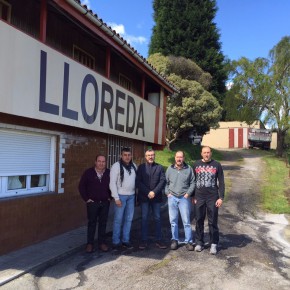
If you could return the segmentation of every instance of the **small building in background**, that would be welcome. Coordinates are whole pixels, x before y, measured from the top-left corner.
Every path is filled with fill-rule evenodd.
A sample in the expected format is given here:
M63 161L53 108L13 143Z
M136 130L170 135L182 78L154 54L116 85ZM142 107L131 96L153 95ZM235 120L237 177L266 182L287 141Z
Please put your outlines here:
M248 136L249 132L249 128L264 129L264 124L260 121L255 121L253 124L249 125L245 122L233 121L228 122L219 122L219 129L211 129L208 133L204 135L202 141L202 145L206 145L215 148L225 149L234 148L249 148ZM277 133L273 131L272 136L272 141L270 145L271 150L277 148Z

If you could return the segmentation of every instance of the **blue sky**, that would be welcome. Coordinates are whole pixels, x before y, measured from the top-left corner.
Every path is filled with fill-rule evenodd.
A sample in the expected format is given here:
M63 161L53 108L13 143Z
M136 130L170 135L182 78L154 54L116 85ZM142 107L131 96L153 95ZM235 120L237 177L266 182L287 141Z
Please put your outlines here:
M258 57L267 57L270 50L280 41L283 36L290 35L290 0L217 0L218 11L215 21L221 35L222 50L225 55L233 60L244 56L252 60ZM82 0L82 4L87 4L89 8L115 30L135 48L144 57L148 57L148 48L154 23L153 16L152 0Z

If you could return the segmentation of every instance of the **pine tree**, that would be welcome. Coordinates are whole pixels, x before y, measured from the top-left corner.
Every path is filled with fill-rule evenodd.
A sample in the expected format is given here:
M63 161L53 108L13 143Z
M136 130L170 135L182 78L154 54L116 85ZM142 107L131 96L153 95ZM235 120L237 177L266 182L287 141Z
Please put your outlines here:
M158 52L166 56L170 55L181 56L192 60L200 66L205 71L211 74L212 78L212 85L210 89L211 93L217 98L222 105L225 92L225 83L227 76L224 63L225 59L221 49L221 44L219 41L220 36L214 20L217 9L215 0L154 0L153 4L155 25L153 31L149 48L149 55Z

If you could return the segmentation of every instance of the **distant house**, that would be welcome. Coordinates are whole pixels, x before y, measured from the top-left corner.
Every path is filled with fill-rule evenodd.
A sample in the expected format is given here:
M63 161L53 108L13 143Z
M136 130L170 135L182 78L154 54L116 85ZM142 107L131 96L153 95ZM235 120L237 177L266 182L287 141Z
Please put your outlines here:
M120 149L125 146L132 149L135 162L140 163L148 145L154 148L161 148L165 145L166 121L166 98L175 92L176 88L153 68L136 50L92 12L75 0L0 0L0 207L0 254L5 253L29 245L83 225L86 220L86 214L77 189L79 179L84 169L93 165L96 154L103 154L107 156L109 166L119 159Z
M249 148L248 139L248 129L251 128L261 129L265 128L263 123L260 121L255 121L253 124L249 125L246 122L233 121L229 122L219 122L219 129L211 129L208 133L204 135L202 141L202 145L206 145L215 148L227 149L230 148ZM272 135L271 149L277 149L277 133L273 132Z

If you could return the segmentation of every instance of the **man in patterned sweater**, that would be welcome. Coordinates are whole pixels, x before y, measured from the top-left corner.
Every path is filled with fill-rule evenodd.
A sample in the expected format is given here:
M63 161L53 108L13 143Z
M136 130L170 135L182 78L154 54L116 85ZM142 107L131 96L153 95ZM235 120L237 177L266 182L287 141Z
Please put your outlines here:
M212 159L211 158L212 154L210 146L203 146L201 153L202 159L195 162L193 166L193 170L195 175L195 193L193 201L196 205L196 244L195 251L200 252L204 249L204 222L207 213L211 248L210 253L214 255L217 253L217 245L219 241L218 216L218 208L222 205L224 196L225 188L223 169L220 163Z

